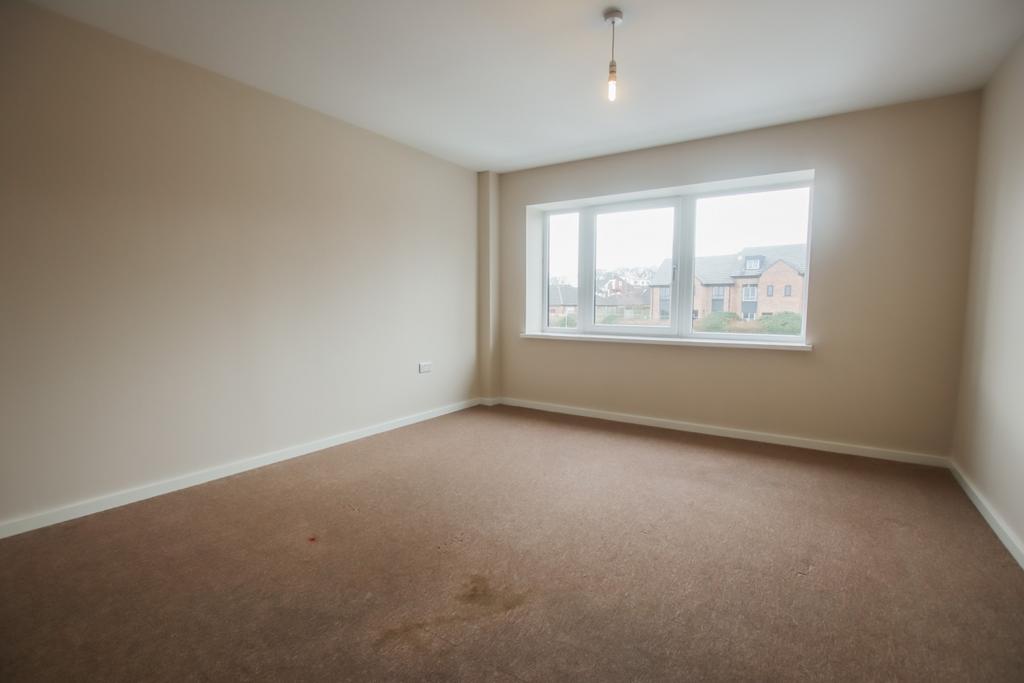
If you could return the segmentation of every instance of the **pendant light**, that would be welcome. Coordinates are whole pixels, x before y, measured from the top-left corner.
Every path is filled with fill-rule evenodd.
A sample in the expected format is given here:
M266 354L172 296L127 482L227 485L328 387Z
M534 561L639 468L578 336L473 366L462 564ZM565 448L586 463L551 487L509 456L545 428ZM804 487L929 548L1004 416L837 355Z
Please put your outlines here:
M615 31L616 25L622 23L623 19L623 14L620 9L612 7L605 10L603 15L605 22L611 25L612 32L611 47L611 59L609 64L608 85L608 100L614 102L617 97L617 67L614 54L615 44Z

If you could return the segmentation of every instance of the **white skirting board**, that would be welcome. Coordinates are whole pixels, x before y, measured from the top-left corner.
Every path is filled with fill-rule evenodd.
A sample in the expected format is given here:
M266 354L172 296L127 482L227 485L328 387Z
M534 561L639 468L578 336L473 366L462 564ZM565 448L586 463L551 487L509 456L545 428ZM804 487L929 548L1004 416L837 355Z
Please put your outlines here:
M537 410L662 428L851 455L948 468L996 534L1016 560L1024 567L1024 544L970 481L949 458L932 454L904 451L718 426L505 397L471 399L310 442L191 473L59 507L38 513L0 522L0 538L43 527L271 464L458 411L477 405L495 406L500 404Z
M1010 527L1002 517L955 462L951 460L950 465L951 472L972 502L982 515L996 535L1020 565L1024 569L1024 542Z
M946 457L930 454L881 448L748 430L630 414L510 398L503 398L498 401L505 405L626 423L656 427L673 430L817 450L821 451L948 468L949 462Z
M17 518L0 521L0 538L6 537L124 505L300 456L465 409L478 404L478 399L470 399L437 408L275 451L245 458L209 468L123 490Z

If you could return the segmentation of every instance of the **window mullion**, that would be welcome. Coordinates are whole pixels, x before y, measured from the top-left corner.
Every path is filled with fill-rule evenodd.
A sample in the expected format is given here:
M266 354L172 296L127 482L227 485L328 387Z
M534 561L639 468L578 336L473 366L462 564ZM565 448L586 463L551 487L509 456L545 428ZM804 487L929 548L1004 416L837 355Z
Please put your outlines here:
M675 292L679 304L674 308L677 312L679 323L678 331L680 336L687 337L692 335L693 319L692 321L693 299L695 230L695 218L696 202L694 198L683 196L680 201L678 228L679 234L677 250L677 260Z
M595 293L595 235L596 213L592 208L584 208L580 213L579 265L578 269L579 275L578 304L577 314L580 330L586 332L592 332L594 327Z
M550 266L549 242L550 222L550 214L545 214L543 219L542 244L542 256L543 260L542 269L542 310L541 329L547 331L549 327L549 286L550 278L549 274Z
M674 335L681 336L685 330L685 322L683 314L685 308L682 304L680 293L681 289L680 284L683 278L682 271L682 255L684 251L683 243L684 239L683 232L683 199L677 197L674 208L674 232L672 262L673 266L672 270L670 313L673 324L672 331Z

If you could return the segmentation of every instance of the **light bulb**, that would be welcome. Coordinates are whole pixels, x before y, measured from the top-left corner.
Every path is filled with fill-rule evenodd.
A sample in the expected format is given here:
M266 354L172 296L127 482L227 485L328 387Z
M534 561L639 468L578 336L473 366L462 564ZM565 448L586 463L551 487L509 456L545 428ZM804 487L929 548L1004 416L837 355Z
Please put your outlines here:
M608 7L603 14L604 21L611 26L611 59L609 63L608 78L608 100L613 103L617 97L617 66L615 60L615 31L616 25L622 22L623 16L622 11L615 7Z

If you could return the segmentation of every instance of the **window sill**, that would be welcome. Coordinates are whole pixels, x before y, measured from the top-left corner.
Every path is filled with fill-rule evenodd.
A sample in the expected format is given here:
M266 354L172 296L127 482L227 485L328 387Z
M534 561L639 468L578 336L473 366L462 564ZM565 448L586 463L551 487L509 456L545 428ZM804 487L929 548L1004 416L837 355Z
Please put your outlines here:
M565 340L576 341L624 343L715 348L758 349L790 351L811 351L813 347L805 342L748 341L725 339L705 339L647 336L606 335L562 333L549 333L521 333L520 338Z

